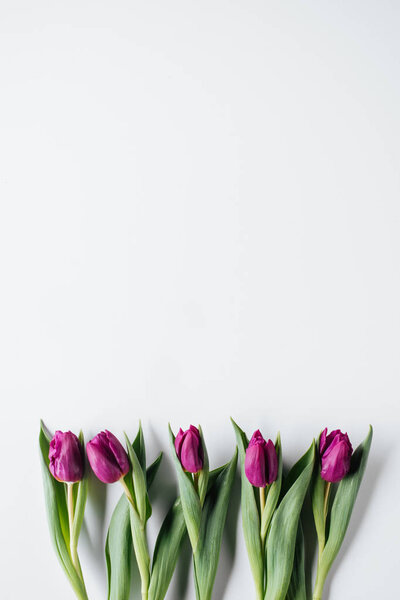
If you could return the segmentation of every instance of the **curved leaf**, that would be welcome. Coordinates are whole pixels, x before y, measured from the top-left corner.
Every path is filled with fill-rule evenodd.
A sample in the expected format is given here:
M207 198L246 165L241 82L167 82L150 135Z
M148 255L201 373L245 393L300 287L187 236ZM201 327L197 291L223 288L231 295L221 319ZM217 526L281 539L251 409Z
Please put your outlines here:
M250 564L256 588L257 598L262 598L264 593L264 563L260 532L260 518L253 487L248 480L245 474L245 455L248 442L246 435L235 422L231 419L235 432L241 464L241 504L243 531Z
M200 600L210 600L214 582L218 566L222 537L224 527L233 483L237 464L237 450L231 460L223 469L219 474L214 483L207 493L203 510L199 541L194 557L194 566L198 592Z
M174 442L175 440L171 427L169 425L170 440L171 450L178 478L178 482L183 513L189 537L194 552L196 548L199 536L201 519L201 506L199 497L194 487L191 476L184 471L175 450Z
M186 526L181 504L181 500L177 499L167 514L161 527L156 543L153 560L149 591L149 600L163 600L168 589L177 562L182 541L186 532Z
M201 440L201 444L203 451L203 467L199 474L198 484L198 488L200 501L201 506L203 506L205 498L207 492L209 475L209 463L207 450L204 439L203 433L200 424L198 428L200 435Z
M350 473L340 482L334 499L331 511L329 532L325 547L322 553L320 564L321 578L325 578L341 546L347 529L358 492L365 470L372 440L373 430L371 425L369 431L365 439L356 449L351 459Z
M66 499L65 484L56 481L49 470L49 462L48 458L49 446L49 439L42 423L41 425L39 440L46 508L50 533L55 550L61 565L69 580L76 594L80 600L87 600L87 595L85 587L74 567L72 561L69 548L69 532L67 537L65 530L69 531L67 507L66 506Z
M315 445L314 440L309 449L296 464L288 475L285 494L274 514L267 540L266 550L267 554L267 588L264 600L284 600L288 590L293 566L296 538L300 514L306 492L309 485L313 469L315 456Z
M143 471L146 469L146 455L144 437L141 422L139 422L139 427L138 432L133 442L132 441L132 446L136 454Z
M305 577L305 552L303 531L301 521L300 519L297 532L295 552L293 568L286 600L307 600Z
M315 466L311 486L311 491L312 507L318 540L319 550L320 554L325 544L325 524L324 505L325 481L321 478L320 473L321 467L319 459L315 461ZM319 456L319 437L316 443L316 456Z
M146 473L146 479L147 489L148 491L151 487L153 483L161 463L163 456L163 452L160 452L159 454L152 464L147 468Z
M130 594L131 566L131 555L132 543L129 506L126 496L122 495L114 510L109 526L105 548L108 578L108 600L129 600Z
M145 473L136 453L126 434L125 435L126 443L129 457L132 469L132 479L134 491L137 511L143 524L149 516L149 509L150 505L148 500L147 493L146 478ZM143 448L144 450L144 443Z

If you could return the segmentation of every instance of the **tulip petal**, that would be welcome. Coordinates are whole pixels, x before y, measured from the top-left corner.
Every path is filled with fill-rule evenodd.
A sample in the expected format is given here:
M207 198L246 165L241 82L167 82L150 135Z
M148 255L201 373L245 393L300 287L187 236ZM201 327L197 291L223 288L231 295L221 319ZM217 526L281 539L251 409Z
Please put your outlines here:
M260 488L265 487L267 483L266 478L266 459L263 445L259 443L256 443L251 446L249 445L246 451L245 460L245 473L247 478L252 485Z
M202 469L203 463L201 452L200 438L197 432L194 432L190 429L185 436L182 443L181 448L180 456L182 464L185 470L191 473L196 473Z
M123 447L117 438L113 434L108 431L103 431L96 436L86 445L88 460L96 476L104 483L113 483L117 481L127 474L129 470L129 463L127 455Z
M250 447L258 443L265 444L265 442L264 438L261 433L260 430L256 430L253 434L250 440L248 447Z
M176 453L184 469L188 472L193 473L197 473L203 469L204 459L204 455L200 433L198 429L191 424L189 429L185 431L180 429L174 441L174 445Z
M326 481L334 483L343 479L349 471L350 467L350 463L351 453L349 453L349 449L346 441L343 440L330 447L323 457L321 472L321 477Z
M350 460L353 450L349 439L347 433L343 434L340 430L334 430L326 436L327 428L321 433L320 444L321 468L321 477L325 480L333 483L339 481L345 477L350 467Z
M63 482L74 483L80 481L83 476L83 462L82 449L77 436L70 431L66 432L56 431L50 442L49 451L49 468L51 473L58 481Z
M325 428L320 435L319 450L321 455L322 455L326 448L327 429L328 428Z
M111 451L120 468L121 472L125 475L129 470L129 463L127 455L125 450L122 445L116 437L112 433L107 430L104 431L106 435L108 444Z
M184 431L180 428L178 433L175 438L175 442L174 442L176 453L178 456L179 458L181 451L181 447L183 442L184 436Z
M265 452L267 464L266 477L268 485L272 483L277 479L278 471L278 459L276 450L272 440L268 440L265 446Z
M270 523L278 502L282 484L282 452L280 434L278 433L275 444L275 450L278 462L278 470L276 479L271 485L268 492L265 506L261 518L261 539L265 540Z

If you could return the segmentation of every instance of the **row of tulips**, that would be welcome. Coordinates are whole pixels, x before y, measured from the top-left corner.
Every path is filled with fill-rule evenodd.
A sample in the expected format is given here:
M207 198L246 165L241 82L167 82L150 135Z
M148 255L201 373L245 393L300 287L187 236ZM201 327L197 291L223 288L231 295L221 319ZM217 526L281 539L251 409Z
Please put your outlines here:
M230 462L210 472L207 451L201 428L192 426L184 432L181 428L176 436L169 427L171 450L177 475L179 495L166 516L159 533L152 557L147 542L146 525L152 511L148 492L159 468L162 454L147 468L142 427L132 443L125 435L126 449L110 431L102 431L86 444L87 459L96 477L105 484L121 483L123 492L111 519L106 542L106 555L108 578L108 600L130 600L131 548L133 548L140 576L142 600L161 600L165 597L176 565L184 537L187 533L192 547L194 582L197 600L211 600L222 538L239 452L242 484L241 498L243 531L254 581L256 600L307 600L304 559L305 550L300 515L306 493L310 489L319 548L317 574L313 596L313 600L321 600L325 579L342 543L365 468L372 437L372 427L364 441L354 452L348 436L339 430L324 430L286 476L283 475L281 444L279 434L275 442L265 440L258 429L249 439L236 423L232 421L236 436L237 448ZM58 557L78 598L84 600L88 598L77 550L87 496L87 471L85 463L83 434L57 431L52 437L42 423L40 434L40 443L46 501L50 530Z

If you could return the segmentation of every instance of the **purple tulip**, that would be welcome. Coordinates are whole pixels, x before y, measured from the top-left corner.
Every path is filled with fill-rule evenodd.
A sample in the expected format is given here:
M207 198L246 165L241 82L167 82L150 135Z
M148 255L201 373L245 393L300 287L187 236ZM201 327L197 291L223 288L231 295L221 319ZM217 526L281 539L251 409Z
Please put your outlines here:
M272 483L277 479L278 471L278 460L275 446L271 440L265 441L260 431L258 430L254 432L247 448L245 458L245 473L247 478L252 485L259 488L263 488Z
M340 430L334 430L328 436L326 427L320 437L321 476L325 481L333 483L338 482L346 476L350 469L350 461L353 449L349 439L347 433L343 434Z
M83 454L81 445L76 435L70 431L67 432L57 431L50 442L49 451L49 469L53 476L60 482L73 483L80 481L83 476Z
M99 480L105 483L113 483L118 481L127 474L130 468L128 457L126 452L117 438L110 431L106 430L96 435L92 440L88 442L86 447L88 459L92 469Z
M198 429L191 424L189 429L185 431L180 429L175 439L175 449L178 457L184 469L191 473L196 473L201 470L202 471L204 458L200 434Z

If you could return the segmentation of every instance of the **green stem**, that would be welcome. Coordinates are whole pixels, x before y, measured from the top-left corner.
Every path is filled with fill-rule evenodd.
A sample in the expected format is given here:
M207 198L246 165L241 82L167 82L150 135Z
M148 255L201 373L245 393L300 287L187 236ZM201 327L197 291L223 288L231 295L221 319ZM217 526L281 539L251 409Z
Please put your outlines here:
M123 477L120 480L121 485L122 485L126 496L128 500L135 510L136 510L136 507L132 496L128 486L127 485Z
M329 498L331 487L331 482L327 482L325 487L324 502L324 519L326 523L327 511L328 513Z
M322 555L325 545L325 541L326 521L328 512L329 504L329 500L331 488L331 482L326 482L324 494L324 539L318 539L319 550L318 555L318 563L316 580L313 595L313 600L322 600L323 590L324 585L327 573L322 572L321 565L321 559Z
M131 525L133 542L135 554L141 579L141 590L142 600L148 600L148 591L150 583L150 560L148 551L145 524L141 523L133 498L124 478L121 478L120 481L128 500L131 505Z
M198 494L199 490L199 478L200 472L198 472L194 474L193 479L194 487L197 494Z
M318 565L317 576L313 594L313 600L322 600L323 594L323 589L327 573L323 573L320 567L320 565Z
M260 512L261 516L262 516L265 506L266 499L265 496L265 489L264 487L260 487L259 489L260 505Z
M260 518L261 526L260 533L262 548L264 550L266 531L267 530L263 531L263 515L265 507L266 501L266 497L265 488L259 488L260 511Z
M256 600L264 600L264 590L257 587L256 590Z
M78 555L77 548L78 539L75 537L74 518L74 510L73 483L67 483L67 504L69 525L70 539L70 549L71 559L76 572L81 582L82 588L82 593L78 592L81 600L87 600L88 598Z
M68 515L69 522L70 542L70 547L72 544L73 524L74 516L74 512L73 489L73 483L67 483L67 493Z
M269 488L261 487L259 489L260 511L260 520L261 526L260 530L261 546L262 550L263 560L265 560L265 541L267 530L267 526L264 531L263 522L263 514L265 509L266 501L266 492ZM266 576L264 568L263 577L262 588L261 590L257 588L257 600L263 600L265 591L265 578Z
M74 508L73 487L74 483L67 483L67 489L68 511L69 524L70 538L70 547L71 557L74 567L78 574L82 580L82 575L77 552L77 539L75 539L75 534L73 525L74 521Z

